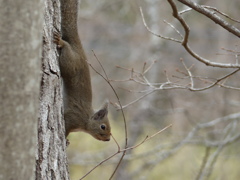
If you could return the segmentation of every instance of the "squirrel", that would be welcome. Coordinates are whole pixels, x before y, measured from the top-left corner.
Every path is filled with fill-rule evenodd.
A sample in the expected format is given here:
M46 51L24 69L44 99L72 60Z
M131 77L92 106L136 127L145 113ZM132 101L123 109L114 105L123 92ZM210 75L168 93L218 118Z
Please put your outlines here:
M95 112L92 107L92 94L91 79L90 74L89 67L86 56L84 51L79 37L77 28L78 6L78 0L61 0L61 22L62 36L58 33L54 31L54 42L60 50L59 61L60 70L63 81L64 95L63 94L64 104L64 114L66 138L71 132L82 131L88 133L98 140L105 141L109 141L111 134L111 129L110 124L108 118L108 102L104 103L100 110Z

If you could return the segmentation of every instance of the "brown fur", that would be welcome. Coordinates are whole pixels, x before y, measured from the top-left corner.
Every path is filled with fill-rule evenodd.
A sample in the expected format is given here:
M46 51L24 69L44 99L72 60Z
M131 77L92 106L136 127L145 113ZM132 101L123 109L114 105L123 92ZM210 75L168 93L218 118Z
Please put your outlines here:
M54 41L58 46L61 49L59 61L61 75L63 79L64 87L64 114L66 133L66 137L70 132L79 131L83 131L90 134L95 138L99 140L106 141L110 140L111 132L109 121L107 116L108 112L108 103L106 103L101 107L99 111L95 112L92 107L92 92L91 81L88 63L86 61L86 56L83 49L77 30L77 9L78 5L77 0L61 0L62 33L62 37L57 33L54 34Z

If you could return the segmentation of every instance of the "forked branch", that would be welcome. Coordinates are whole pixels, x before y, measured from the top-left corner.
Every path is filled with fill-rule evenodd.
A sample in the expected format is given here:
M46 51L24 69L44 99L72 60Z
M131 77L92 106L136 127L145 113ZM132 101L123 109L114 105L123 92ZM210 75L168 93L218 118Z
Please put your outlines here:
M119 97L116 91L112 85L102 64L93 51L93 53L97 61L101 67L104 73L104 75L103 75L100 73L88 62L89 66L106 81L109 85L113 91L115 95L118 100L119 106L121 110L124 122L125 134L125 146L122 150L120 147L120 146L116 140L113 135L111 135L113 139L117 146L117 152L116 152L107 158L102 161L93 168L80 179L80 180L85 178L88 175L95 169L105 162L117 155L117 154L122 153L122 155L114 171L109 179L112 179L115 174L125 155L128 150L136 148L141 145L147 141L151 139L165 130L172 126L172 123L161 130L154 134L149 137L147 136L143 141L138 144L134 146L128 147L128 142L127 125L126 120L122 105ZM148 68L144 67L143 70L143 74L147 72L151 67Z
M209 60L202 57L193 51L188 44L189 39L190 29L186 22L185 21L181 16L178 11L176 5L173 1L174 0L168 0L169 3L173 11L173 15L180 23L184 29L185 33L184 40L183 38L182 44L186 51L192 56L199 61L209 66L224 68L240 68L240 64L221 63L213 62ZM195 10L199 10L201 12L205 12L205 15L213 17L209 19L212 19L216 20L216 15L208 10L200 6L195 3L191 2L187 0L178 0L181 2L188 5L192 8L195 8ZM231 27L232 31L239 37L240 37L240 33L238 29ZM227 28L229 29L229 26L226 21L221 22L220 20L221 24L227 25L222 27Z

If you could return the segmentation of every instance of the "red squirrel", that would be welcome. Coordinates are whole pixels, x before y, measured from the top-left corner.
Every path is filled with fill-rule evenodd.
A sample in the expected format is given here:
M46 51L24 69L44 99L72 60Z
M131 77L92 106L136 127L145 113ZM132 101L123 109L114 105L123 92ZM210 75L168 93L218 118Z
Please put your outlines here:
M60 50L59 64L60 68L61 75L63 79L64 91L64 118L65 122L66 136L68 136L70 132L81 131L88 133L98 140L105 141L109 141L111 134L111 129L110 124L108 118L108 103L104 103L102 107L98 111L94 111L92 107L92 92L91 79L90 74L89 67L86 56L79 37L77 28L78 6L78 0L61 0L61 16L62 20L61 24L62 34L62 38L59 33L54 32L54 41L57 45Z

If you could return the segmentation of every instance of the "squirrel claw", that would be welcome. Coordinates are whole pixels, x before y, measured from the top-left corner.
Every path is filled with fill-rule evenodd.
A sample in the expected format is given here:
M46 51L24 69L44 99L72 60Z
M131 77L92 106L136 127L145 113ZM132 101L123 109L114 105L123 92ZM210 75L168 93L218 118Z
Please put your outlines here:
M53 41L57 46L58 48L62 48L64 44L63 39L62 41L61 37L60 33L59 33L55 31L54 33L53 31Z

